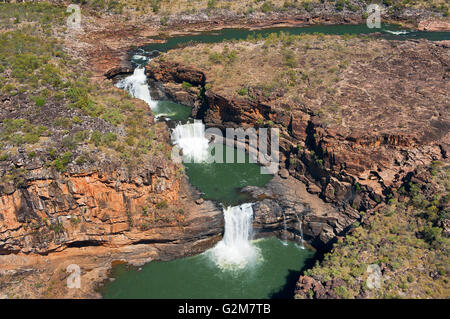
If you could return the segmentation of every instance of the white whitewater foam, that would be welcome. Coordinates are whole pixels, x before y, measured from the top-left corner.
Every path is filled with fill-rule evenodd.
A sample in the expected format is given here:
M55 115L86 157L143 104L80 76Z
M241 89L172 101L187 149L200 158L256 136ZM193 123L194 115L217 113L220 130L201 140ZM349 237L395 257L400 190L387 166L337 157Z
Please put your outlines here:
M204 162L208 159L209 155L209 148L208 141L205 135L205 125L199 120L195 120L194 123L180 124L176 126L171 135L173 143L182 150L184 158L182 159L186 162L200 163Z
M137 60L143 60L147 61L150 59L147 57L142 55L136 54L132 57L132 59Z
M238 269L242 269L257 262L260 258L260 252L258 248L253 245L251 241L252 237L252 233L253 211L251 203L247 203L237 206L224 208L225 231L223 239L213 248L208 251L210 257L216 264L220 268L233 270Z
M384 31L391 34L396 35L405 35L409 33L410 33L410 31L402 30L398 31L384 30L382 31Z
M283 224L284 228L283 235L283 245L285 245L285 247L288 243L287 242L287 227L285 214L283 211Z
M116 84L116 87L127 90L133 97L140 99L146 102L152 110L156 107L157 101L152 100L148 86L147 79L145 72L145 68L138 67L134 71L133 75L127 77L123 79Z
M302 222L296 212L296 216L299 226L298 224L299 233L300 231L301 241L301 248L304 249L305 249L303 236L302 223Z

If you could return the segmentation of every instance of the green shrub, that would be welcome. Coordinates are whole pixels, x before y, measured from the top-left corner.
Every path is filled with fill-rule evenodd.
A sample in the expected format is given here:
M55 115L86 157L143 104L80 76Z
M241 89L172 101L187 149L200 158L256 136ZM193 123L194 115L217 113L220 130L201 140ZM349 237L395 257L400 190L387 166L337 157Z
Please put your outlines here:
M209 55L209 60L213 63L218 64L222 63L223 59L223 56L219 53L214 52Z
M335 288L334 289L334 293L335 291L336 295L342 298L348 299L352 297L348 290L345 286L339 286Z
M294 68L298 66L298 62L296 58L294 53L291 51L286 50L286 51L283 52L284 58L284 63L287 67L292 68Z
M161 209L168 208L168 202L165 200L163 200L159 202L155 205L156 208Z
M75 161L77 165L83 165L87 160L85 155L79 155L81 156L77 157L76 161Z
M45 98L40 96L35 96L37 97L31 97L34 101L36 105L36 106L41 107L46 104L46 100Z
M83 131L76 132L74 135L74 139L73 137L74 142L78 143L83 142L88 139L89 135L89 131L85 130L81 130Z
M243 96L248 95L248 88L242 87L244 88L239 89L237 92L237 94Z
M302 5L304 9L308 12L312 12L313 10L313 6L311 2L303 2Z
M90 139L91 142L95 144L96 147L100 146L102 138L102 133L96 130L92 132Z
M343 0L337 0L335 4L335 7L337 11L342 11L344 9L345 5L345 1Z
M114 142L118 139L117 138L116 134L109 132L105 133L102 138L102 143L107 146L112 146L113 142Z
M63 224L59 222L57 222L55 223L50 225L49 228L57 234L60 234L64 232L65 230Z
M182 85L183 88L188 90L189 89L193 86L191 83L184 81L183 80Z
M71 135L64 137L63 136L62 143L63 148L71 150L74 150L76 147L76 142L74 140L73 136L69 136Z
M61 117L59 117L54 120L54 125L67 129L70 128L72 123L71 122L69 118Z
M107 109L106 112L101 115L101 118L116 126L124 121L124 116L116 109Z
M423 236L425 241L429 243L430 245L433 244L441 238L442 228L438 227L436 227L428 226L424 228L422 232L421 232Z
M4 119L3 122L3 131L0 135L0 139L4 141L8 141L14 145L20 145L24 143L33 144L39 141L40 136L47 130L45 126L33 125L28 122L28 120L22 119Z
M267 13L273 11L275 8L272 2L270 1L265 1L261 7L261 11L265 13Z
M159 0L151 0L151 6L152 10L154 13L158 13L160 8Z
M216 0L208 0L207 7L209 9L211 9L215 7L216 5Z
M73 154L71 152L67 152L63 154L55 160L53 161L53 165L59 172L63 172L67 169L67 165L72 161Z
M81 118L77 116L75 116L72 118L72 122L76 124L82 124L83 122Z

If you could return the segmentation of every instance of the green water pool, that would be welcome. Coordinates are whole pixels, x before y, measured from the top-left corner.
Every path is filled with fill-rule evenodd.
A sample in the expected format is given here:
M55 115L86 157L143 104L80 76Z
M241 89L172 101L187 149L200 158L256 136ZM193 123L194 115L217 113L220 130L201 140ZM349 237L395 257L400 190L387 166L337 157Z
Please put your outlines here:
M262 187L272 179L274 175L266 174L261 174L261 167L257 164L249 162L249 155L242 150L238 149L234 149L234 159L234 163L225 163L226 151L233 151L233 148L220 144L213 144L214 147L222 148L223 154L223 163L184 163L185 169L190 182L193 185L203 193L203 198L216 201L226 206L234 206L243 203L249 199L243 194L238 191L245 186L258 186ZM238 163L237 160L238 153L245 154L245 163ZM214 148L211 148L211 154L215 155Z
M152 111L154 115L163 118L174 121L184 121L190 116L191 112L191 107L187 106L181 104L166 100L158 101L156 107Z
M239 270L222 270L218 268L208 255L208 251L199 255L165 262L161 261L152 262L142 267L140 271L135 268L130 268L125 265L119 265L114 268L112 275L115 280L111 282L107 282L101 290L104 298L142 298L159 299L168 298L172 299L217 298L292 298L295 284L303 268L313 261L314 251L300 248L297 244L290 242L286 244L275 238L268 238L254 241L254 245L260 250L261 259L255 265Z

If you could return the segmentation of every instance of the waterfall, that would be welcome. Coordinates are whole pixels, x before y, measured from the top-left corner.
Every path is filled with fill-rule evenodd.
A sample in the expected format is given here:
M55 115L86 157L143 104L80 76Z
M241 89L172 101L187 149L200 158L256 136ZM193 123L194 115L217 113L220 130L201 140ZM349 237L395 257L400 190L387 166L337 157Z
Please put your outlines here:
M182 124L177 125L173 131L171 136L173 143L177 146L183 151L184 161L187 162L201 163L207 161L209 154L209 147L207 138L205 136L205 126L200 120L196 120L192 123Z
M223 239L213 248L209 252L211 258L221 269L241 269L250 264L255 263L259 256L259 250L251 243L252 235L252 231L253 211L251 203L246 203L239 206L229 207L224 209L225 231Z
M300 233L301 239L301 248L303 249L305 248L304 245L303 233L302 228L302 223L300 219L297 214L296 212L296 217L299 225L298 228L298 229Z
M145 72L145 67L137 67L132 75L125 78L120 81L116 84L116 87L127 90L133 97L140 99L146 102L153 111L157 105L157 101L152 100L148 86L147 79Z
M287 228L285 214L283 211L283 223L284 227L283 238L283 244L286 245L287 245Z
M299 228L301 239L301 248L303 249L305 248L304 245L303 233L302 228L302 223L299 219Z

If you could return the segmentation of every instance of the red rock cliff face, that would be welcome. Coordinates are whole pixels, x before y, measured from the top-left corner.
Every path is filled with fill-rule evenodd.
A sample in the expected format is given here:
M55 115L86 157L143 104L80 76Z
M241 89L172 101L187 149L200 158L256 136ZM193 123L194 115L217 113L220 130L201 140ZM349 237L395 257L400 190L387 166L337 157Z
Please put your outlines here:
M80 174L69 174L54 178L37 178L27 183L26 187L17 189L10 194L3 194L0 198L0 249L3 253L20 252L46 253L56 250L60 250L68 246L80 244L117 246L133 242L132 233L137 238L146 236L136 233L146 221L146 217L142 215L144 208L150 214L156 210L155 205L162 202L172 203L178 199L179 179L175 179L173 167L159 168L145 176L137 176L133 179L122 176L123 172L115 172L101 175L97 172ZM182 216L175 216L170 224L177 223ZM31 172L37 175L41 172Z
M63 250L68 247L98 246L117 247L144 243L177 243L192 242L213 237L217 240L221 235L223 222L220 211L209 202L192 207L180 197L180 193L186 194L186 190L180 190L181 185L186 185L184 178L176 169L175 165L167 163L163 165L151 167L132 177L123 170L114 171L109 173L74 173L51 177L43 168L29 174L36 177L28 182L25 186L0 195L0 254L21 253L47 254L51 252Z

